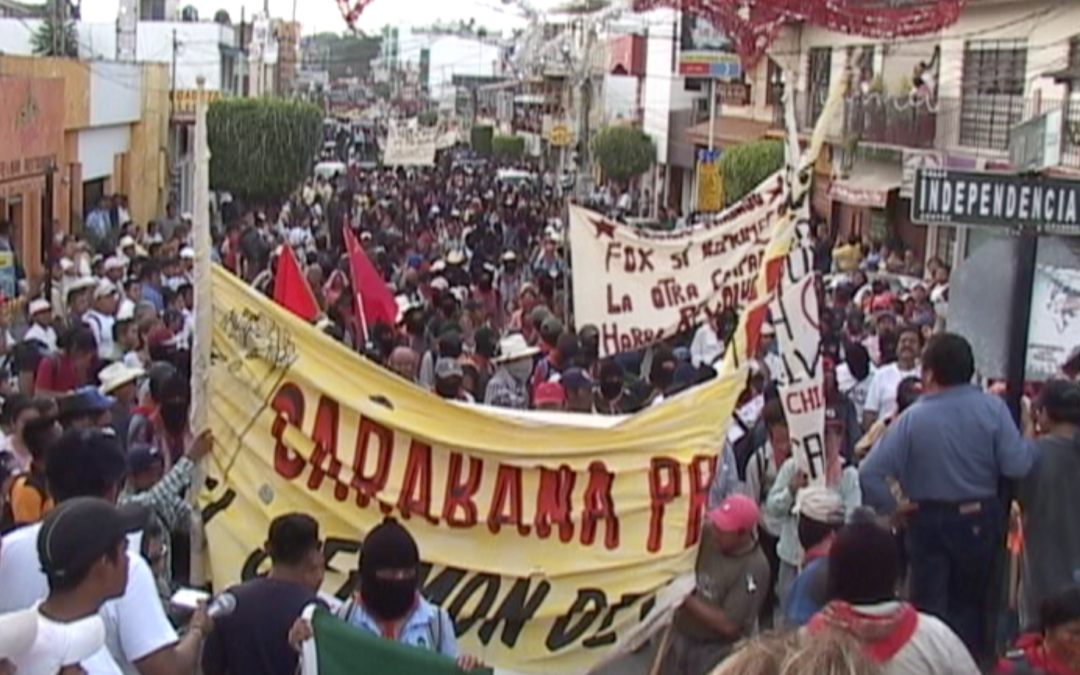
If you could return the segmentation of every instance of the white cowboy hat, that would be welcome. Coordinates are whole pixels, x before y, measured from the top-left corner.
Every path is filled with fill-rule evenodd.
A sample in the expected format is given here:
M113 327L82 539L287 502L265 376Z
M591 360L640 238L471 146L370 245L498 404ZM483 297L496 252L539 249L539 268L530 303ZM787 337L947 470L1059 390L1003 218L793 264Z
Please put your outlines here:
M99 390L103 395L108 395L125 385L136 381L145 376L146 372L143 368L130 367L122 363L114 363L101 370L98 376L101 383Z
M495 358L495 362L499 363L503 363L531 357L535 355L540 351L538 347L529 346L524 336L518 333L514 333L500 340L499 347L499 355Z

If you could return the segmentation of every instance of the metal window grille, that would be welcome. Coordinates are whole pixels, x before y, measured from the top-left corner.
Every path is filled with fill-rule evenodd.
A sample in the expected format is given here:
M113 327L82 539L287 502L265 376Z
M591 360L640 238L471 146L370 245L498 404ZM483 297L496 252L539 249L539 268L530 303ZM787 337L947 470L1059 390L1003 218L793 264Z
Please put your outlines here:
M1023 118L1027 63L1027 46L1024 40L1003 41L969 41L965 46L963 65L959 142L964 146L1001 150L1008 149L1009 131Z

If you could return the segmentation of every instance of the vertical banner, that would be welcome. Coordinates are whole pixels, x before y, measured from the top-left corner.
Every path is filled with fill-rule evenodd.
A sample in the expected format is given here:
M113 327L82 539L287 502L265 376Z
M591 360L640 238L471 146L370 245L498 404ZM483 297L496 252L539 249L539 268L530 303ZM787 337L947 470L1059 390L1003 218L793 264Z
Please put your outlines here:
M699 150L698 177L697 211L704 213L712 213L722 210L724 203L723 181L721 176L719 163L720 151L716 150Z
M794 227L792 248L786 259L777 294L769 308L784 371L779 388L791 436L794 456L800 470L807 475L810 485L823 485L825 481L825 442L824 438L825 408L821 351L821 331L811 224L811 185L817 152L815 147L806 155L802 155L795 135L789 130L796 128L793 98L789 94L785 99L785 115L789 132L786 146L786 170L790 187L789 213Z

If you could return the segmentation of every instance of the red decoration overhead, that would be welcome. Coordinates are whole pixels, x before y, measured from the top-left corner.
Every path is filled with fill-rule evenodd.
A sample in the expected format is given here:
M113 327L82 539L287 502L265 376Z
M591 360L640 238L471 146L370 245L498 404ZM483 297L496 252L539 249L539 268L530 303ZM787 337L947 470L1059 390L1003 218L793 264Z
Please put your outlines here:
M636 0L634 8L638 11L663 7L679 9L707 19L730 38L742 59L751 66L765 53L783 24L789 22L803 22L848 34L880 39L900 38L933 33L955 22L967 0Z
M339 9L350 30L355 30L355 25L363 11L373 0L353 0L351 3L350 0L336 0Z

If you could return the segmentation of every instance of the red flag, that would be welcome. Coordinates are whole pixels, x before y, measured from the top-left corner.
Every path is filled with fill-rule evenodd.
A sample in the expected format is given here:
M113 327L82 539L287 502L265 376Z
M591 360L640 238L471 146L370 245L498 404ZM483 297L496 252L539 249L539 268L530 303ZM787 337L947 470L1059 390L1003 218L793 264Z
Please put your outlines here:
M357 312L366 339L369 326L380 321L393 326L396 322L398 311L398 305L393 295L349 228L344 227L344 236L352 279L353 290L356 296Z
M306 321L314 321L321 311L314 295L305 276L302 272L291 248L287 245L283 247L278 259L274 283L273 297L276 302Z

